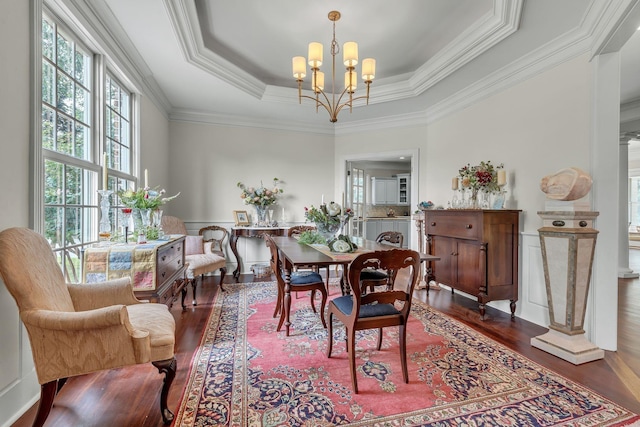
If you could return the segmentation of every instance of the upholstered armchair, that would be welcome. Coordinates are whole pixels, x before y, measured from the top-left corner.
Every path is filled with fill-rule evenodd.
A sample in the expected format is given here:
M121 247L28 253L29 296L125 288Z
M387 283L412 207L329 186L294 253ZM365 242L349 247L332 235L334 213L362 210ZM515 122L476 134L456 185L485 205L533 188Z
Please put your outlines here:
M224 291L222 284L226 273L226 258L213 251L211 242L204 243L203 235L194 236L192 235L187 235L186 227L183 221L176 217L164 215L162 219L162 228L165 233L170 234L179 234L186 235L185 242L185 264L187 264L186 275L187 280L191 283L193 291L193 305L196 305L196 290L198 277L202 278L203 274L214 272L219 269L221 274L220 283L221 290Z
M174 355L175 333L175 322L166 305L142 302L135 298L129 277L95 284L66 284L63 275L49 244L40 234L25 228L12 228L0 232L0 276L18 305L20 317L28 333L38 380L41 385L41 395L34 426L42 426L49 414L56 394L67 378L107 369L151 362L165 377L160 399L162 418L166 425L173 421L173 414L167 407L167 396L176 372L176 359Z

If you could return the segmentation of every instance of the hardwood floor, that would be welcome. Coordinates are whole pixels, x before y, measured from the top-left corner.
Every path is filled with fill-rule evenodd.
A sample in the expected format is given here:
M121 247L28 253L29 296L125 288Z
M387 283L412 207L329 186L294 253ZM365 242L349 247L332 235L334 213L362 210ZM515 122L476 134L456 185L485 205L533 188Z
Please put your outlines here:
M487 307L487 319L480 321L476 301L452 293L447 289L433 290L427 295L426 290L417 290L416 297L543 366L553 370L572 380L580 383L636 413L640 413L640 344L636 334L640 327L640 279L620 279L619 284L619 309L618 352L606 352L605 359L576 366L531 346L530 339L547 331L547 329L519 319L511 320L509 315ZM151 364L146 364L70 378L57 397L46 426L162 426L159 408L159 396L163 378ZM197 306L182 311L178 303L171 311L176 321L176 354L178 362L178 371L168 398L169 408L176 411L186 382L192 355L198 345L210 311L212 301L219 288L219 276L206 278L198 289ZM35 405L12 426L19 427L30 426L36 410ZM630 268L640 272L640 250L631 249ZM242 275L240 281L253 281L253 275ZM233 276L224 281L233 283Z

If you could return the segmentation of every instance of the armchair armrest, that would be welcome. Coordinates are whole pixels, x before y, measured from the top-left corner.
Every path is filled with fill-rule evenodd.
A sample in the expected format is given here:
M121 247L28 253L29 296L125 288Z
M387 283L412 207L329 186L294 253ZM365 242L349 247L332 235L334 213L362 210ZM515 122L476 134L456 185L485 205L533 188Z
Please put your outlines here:
M88 331L94 329L99 329L122 325L130 332L134 330L128 320L128 313L125 305L114 305L110 306L86 311L66 312L46 310L31 310L21 313L21 318L25 325L31 325L41 329L56 331Z
M98 283L86 284L68 284L68 289L76 311L84 311L121 304L124 305L131 305L143 302L136 298L131 285L129 277L125 277Z
M150 339L148 331L134 329L130 323L127 307L122 304L92 310L77 312L64 312L44 310L31 310L21 313L21 318L28 330L38 379L41 384L60 378L64 378L117 367L149 362L151 358Z

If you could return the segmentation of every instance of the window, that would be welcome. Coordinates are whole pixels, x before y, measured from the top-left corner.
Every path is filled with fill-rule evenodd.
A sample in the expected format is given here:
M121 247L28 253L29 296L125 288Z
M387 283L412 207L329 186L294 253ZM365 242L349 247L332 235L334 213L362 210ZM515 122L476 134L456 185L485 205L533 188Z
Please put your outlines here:
M41 40L41 157L43 172L42 191L43 199L40 205L36 201L36 209L41 209L41 227L55 254L68 282L81 282L80 254L84 246L97 242L100 217L98 190L106 186L110 190L132 187L136 179L132 174L134 153L132 141L132 95L105 66L105 58L90 49L59 19L52 13L43 10ZM112 195L108 226L113 237L118 228L117 202ZM108 167L107 183L98 179L104 167ZM102 152L106 153L106 163L104 166Z

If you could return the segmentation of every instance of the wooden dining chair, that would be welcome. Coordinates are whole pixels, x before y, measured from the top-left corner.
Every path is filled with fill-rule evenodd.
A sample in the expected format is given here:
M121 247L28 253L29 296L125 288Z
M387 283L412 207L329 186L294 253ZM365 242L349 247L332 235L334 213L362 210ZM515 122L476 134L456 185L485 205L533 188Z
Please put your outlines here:
M363 270L361 275L362 285L362 289L366 292L367 287L372 293L376 286L382 286L387 284L388 278L386 273L382 271L370 268L368 268ZM393 231L386 231L379 234L376 239L376 242L380 244L391 245L402 249L404 237L402 233Z
M321 292L321 297L320 318L324 328L327 327L324 314L327 298L327 292L323 281L321 275L316 272L310 271L296 271L290 273L290 292L311 291L311 305L314 313L317 313L314 302L316 291ZM278 293L276 306L273 317L280 313L280 319L277 328L279 332L286 319L286 315L290 310L291 300L285 298L285 279L284 262L281 260L277 246L270 235L265 234L264 239L271 254L270 263L272 271L276 278ZM287 324L286 329L286 335L289 336L289 327Z
M314 226L306 225L297 225L290 227L287 231L287 236L292 237L300 236L303 232L308 231L315 231L318 229ZM326 266L326 284L327 292L329 292L330 265ZM314 271L319 272L318 266L302 266L298 268L306 269L310 269Z
M419 275L420 259L418 252L408 249L393 249L360 254L348 266L348 283L352 291L351 295L340 296L330 301L328 307L328 336L327 357L331 357L333 341L333 316L345 325L348 356L354 393L358 393L355 358L355 334L357 330L378 329L377 351L381 348L384 327L399 326L399 349L404 381L408 384L408 372L406 358L406 327L411 307L413 291ZM367 268L373 268L386 271L388 286L387 290L362 294L361 271Z

